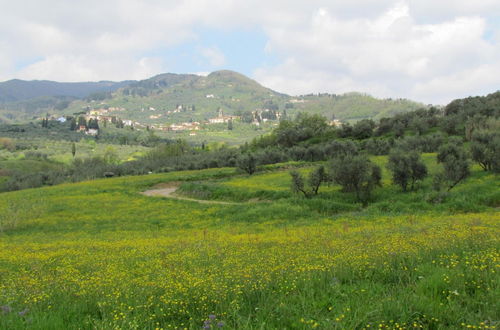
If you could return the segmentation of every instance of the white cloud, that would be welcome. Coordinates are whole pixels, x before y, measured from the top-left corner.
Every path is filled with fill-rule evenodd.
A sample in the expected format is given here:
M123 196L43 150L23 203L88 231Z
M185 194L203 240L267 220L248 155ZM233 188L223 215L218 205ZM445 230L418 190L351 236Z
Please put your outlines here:
M282 92L299 93L326 91L337 93L354 90L371 93L378 96L415 98L427 102L447 102L452 98L488 92L500 85L500 27L497 22L500 5L499 0L406 0L312 0L308 1L220 0L92 0L80 1L36 0L14 1L0 0L0 79L18 77L28 79L49 79L66 81L140 79L169 70L166 59L159 58L158 49L170 49L181 42L197 40L202 45L207 43L194 32L205 27L230 31L247 27L261 29L268 37L266 52L281 61L276 65L257 68L253 77L260 82ZM212 47L200 49L200 55L206 59L204 66L192 70L207 70L225 65L227 61L216 42L211 40ZM19 63L24 63L34 58L42 59L21 68ZM487 31L492 36L485 40Z
M487 42L483 38L486 25L485 19L478 16L460 17L434 24L419 24L411 14L410 7L404 3L398 3L377 17L371 18L339 19L323 8L318 9L309 19L293 29L279 28L269 30L270 41L267 48L285 58L279 66L257 69L254 76L269 87L293 93L362 91L383 97L401 97L416 98L425 102L447 102L452 98L473 93L485 93L496 83L500 87L500 75L488 75L484 83L479 76L487 73L486 66L496 74L500 65L500 45ZM428 83L432 88L424 88Z
M204 77L208 76L211 73L207 71L202 71L200 72L193 72L192 74Z
M211 67L219 67L223 66L226 62L226 59L222 51L218 48L214 46L213 47L209 47L200 49L200 51L201 55L207 59Z
M155 75L161 72L162 65L161 59L144 57L137 60L123 57L112 59L104 59L99 57L79 56L68 56L56 55L47 57L43 60L39 61L28 66L21 70L17 75L22 79L30 80L41 79L47 79L66 82L77 81L94 81L103 80L103 77L112 77L116 80L120 80L141 79ZM76 81L74 77L78 77Z

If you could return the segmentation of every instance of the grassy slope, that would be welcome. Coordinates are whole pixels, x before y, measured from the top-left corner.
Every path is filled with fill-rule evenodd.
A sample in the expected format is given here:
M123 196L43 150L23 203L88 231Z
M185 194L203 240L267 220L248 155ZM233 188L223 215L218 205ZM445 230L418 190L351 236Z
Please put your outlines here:
M466 185L460 185L455 188L456 193L450 194L443 203L435 204L429 201L439 198L439 194L431 190L432 182L432 176L441 170L436 161L436 154L424 154L423 159L427 166L431 176L419 185L420 189L402 195L399 187L391 185L390 174L386 166L387 156L371 157L382 169L383 178L382 183L384 187L375 189L372 202L365 210L356 200L354 194L341 194L339 186L321 186L319 196L311 200L305 200L292 194L290 190L290 176L287 170L260 173L252 177L243 176L222 180L200 183L185 183L181 188L184 194L207 199L242 201L253 199L272 200L278 200L283 203L289 203L293 205L300 205L312 212L330 216L347 211L359 211L362 216L377 216L381 214L391 214L395 215L413 213L430 212L445 214L452 212L479 212L499 206L500 196L498 186L490 182L494 176L482 171L478 167L474 166L474 174L468 181ZM312 167L307 167L300 170L306 177Z
M402 325L438 329L466 326L495 325L498 320L498 276L495 272L498 250L498 178L476 170L466 184L460 186L443 206L425 207L426 202L411 203L398 212L381 212L380 204L402 205L416 198L418 192L404 195L396 194L392 187L381 188L377 193L381 195L366 211L331 215L331 211L312 211L315 202L287 196L274 203L253 203L241 205L214 205L141 196L138 192L165 181L211 182L235 194L265 190L287 195L287 173L282 171L259 174L250 178L238 175L233 169L209 170L109 179L1 194L0 219L3 231L0 235L0 305L9 306L14 310L0 318L0 328L164 328L173 327L200 328L211 313L230 328L357 328ZM332 186L323 192L334 203L349 200ZM460 205L478 204L474 213L463 214ZM26 308L30 309L24 317L16 314Z

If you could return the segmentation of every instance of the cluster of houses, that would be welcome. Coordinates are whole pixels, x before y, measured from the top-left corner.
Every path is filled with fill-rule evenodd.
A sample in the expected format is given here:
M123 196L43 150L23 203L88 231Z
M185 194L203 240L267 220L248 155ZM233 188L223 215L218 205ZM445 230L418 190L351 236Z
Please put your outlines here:
M230 121L237 120L235 119L240 119L240 116L236 116L224 115L223 110L220 108L219 107L218 116L214 118L210 118L208 121L208 123L212 124L227 123Z
M184 131L190 131L192 136L197 134L195 132L202 129L202 124L225 124L240 119L258 126L268 121L281 120L286 114L278 111L266 109L257 109L251 112L247 112L248 115L242 119L242 116L226 115L220 107L217 116L203 123L197 122L186 122L167 125L148 125L135 121L127 119L122 119L111 112L124 111L127 109L116 107L108 107L110 108L88 109L84 117L88 123L92 120L101 123L105 122L115 124L119 123L123 127L127 126L139 129L148 129L177 132ZM91 128L81 125L76 128L77 131L94 136L98 134L98 128ZM168 114L184 111L183 106L177 106L175 110L166 112ZM68 118L62 117L49 118L52 120L56 120L62 123L66 122ZM332 126L341 126L341 122L335 119L328 123ZM164 115L161 114L149 115L149 119L158 119ZM147 109L151 111L157 111L152 106ZM213 95L207 95L206 98L213 98ZM298 103L304 100L291 100Z
M94 128L87 128L86 126L82 125L81 125L77 128L77 132L82 132L87 135L93 136L97 136L99 131L98 129Z
M340 127L342 126L342 122L341 121L337 119L334 119L328 122L328 124L329 126Z
M87 113L85 117L87 121L91 119L96 120L100 122L105 121L111 123L115 123L121 119L114 115L110 115L110 112L115 111L123 111L123 108L109 108L107 109L95 109L87 111ZM184 122L186 123L174 124L168 126L160 125L149 125L150 128L168 131L200 130L201 123L197 122ZM239 116L225 115L222 109L218 109L218 117L211 118L204 124L214 124L227 123L241 118ZM147 126L141 123L130 120L122 120L124 126L147 127ZM182 105L178 105L175 110L165 112L168 114L181 112L184 110ZM149 115L149 119L158 119L162 117L162 114ZM154 107L149 107L148 110L152 111L156 111ZM140 110L144 112L144 109Z

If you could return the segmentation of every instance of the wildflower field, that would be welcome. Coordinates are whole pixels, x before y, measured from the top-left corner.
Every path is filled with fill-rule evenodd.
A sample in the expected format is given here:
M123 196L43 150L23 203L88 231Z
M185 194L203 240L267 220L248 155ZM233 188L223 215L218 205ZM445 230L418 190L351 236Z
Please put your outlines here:
M384 186L377 189L369 206L364 208L354 202L354 197L340 192L338 186L323 187L317 199L302 199L288 191L289 177L287 170L276 167L250 177L241 175L231 168L180 172L108 179L0 194L0 329L198 329L202 328L273 329L400 329L452 329L461 328L494 329L500 326L499 228L500 182L495 175L474 169L472 177L443 199L428 189L430 182L424 182L417 192L398 194L384 171ZM226 205L146 196L139 194L158 183L182 182L180 191L194 197L233 201ZM385 163L384 156L375 161ZM425 161L432 162L432 154Z

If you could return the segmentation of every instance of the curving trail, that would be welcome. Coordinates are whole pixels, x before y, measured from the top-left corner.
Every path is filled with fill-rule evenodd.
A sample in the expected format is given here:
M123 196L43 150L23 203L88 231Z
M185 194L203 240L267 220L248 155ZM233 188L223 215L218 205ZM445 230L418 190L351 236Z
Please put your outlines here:
M240 205L245 203L230 202L207 200L203 200L185 197L180 196L175 194L181 183L168 183L155 186L158 188L141 192L142 195L153 197L165 197L178 200L189 201L196 202L204 204L208 204L231 205Z

